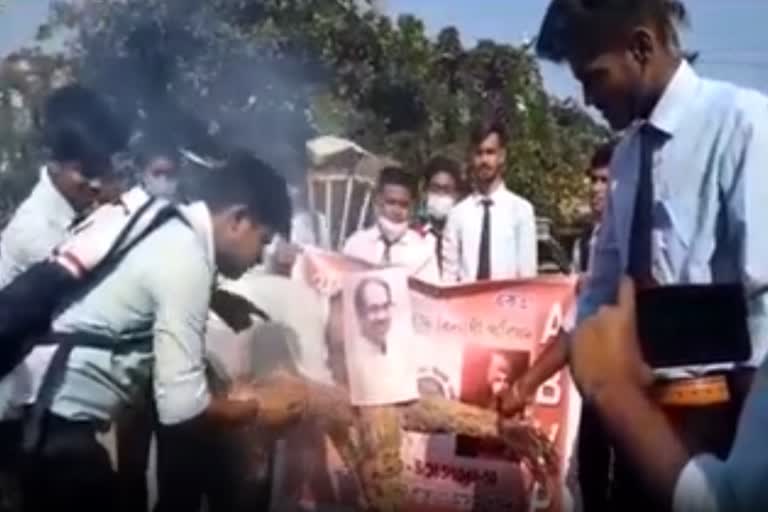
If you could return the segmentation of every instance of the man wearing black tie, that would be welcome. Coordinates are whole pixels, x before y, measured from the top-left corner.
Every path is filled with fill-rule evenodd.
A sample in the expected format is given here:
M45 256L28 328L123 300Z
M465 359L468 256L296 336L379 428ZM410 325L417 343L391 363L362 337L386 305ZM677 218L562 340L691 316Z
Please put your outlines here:
M476 125L471 132L470 164L475 192L454 208L449 215L444 234L443 249L443 280L449 283L479 281L493 279L511 279L531 277L537 275L537 243L534 210L530 203L507 189L503 181L503 172L506 161L506 133L503 125L495 120Z

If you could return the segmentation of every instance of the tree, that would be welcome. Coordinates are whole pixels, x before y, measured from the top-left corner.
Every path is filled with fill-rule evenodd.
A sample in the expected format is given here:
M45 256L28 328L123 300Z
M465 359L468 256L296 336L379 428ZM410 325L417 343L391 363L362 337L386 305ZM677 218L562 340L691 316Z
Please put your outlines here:
M61 3L56 9L51 28L69 27L78 34L71 53L80 79L110 95L124 112L141 124L166 126L165 131L187 140L202 132L218 140L252 149L291 175L301 170L302 141L315 133L334 133L352 138L372 151L390 154L416 171L435 151L463 157L469 122L476 117L493 114L503 119L512 134L507 182L515 190L531 198L539 212L562 223L574 221L574 199L581 195L582 171L593 145L606 133L573 103L559 101L545 94L536 61L527 49L482 40L474 48L464 48L457 28L444 28L434 41L427 38L423 23L411 15L392 20L375 9L361 9L354 0L263 0L255 3L238 0L124 0L116 2Z

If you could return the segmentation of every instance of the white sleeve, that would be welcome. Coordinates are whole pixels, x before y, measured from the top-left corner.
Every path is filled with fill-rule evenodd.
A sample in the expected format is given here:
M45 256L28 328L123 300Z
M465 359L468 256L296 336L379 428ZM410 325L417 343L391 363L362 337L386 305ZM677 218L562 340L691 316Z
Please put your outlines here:
M210 293L213 283L213 272L207 263L200 244L190 243L184 251L177 243L175 248L168 247L166 254L173 253L184 255L158 269L149 272L149 289L154 301L155 316L154 333L154 393L160 422L167 425L179 423L193 418L204 412L210 401L210 393L206 378L204 357L206 328L210 299ZM158 264L156 259L148 265Z
M459 208L454 208L450 213L446 222L443 234L442 257L442 281L449 284L460 282L461 249L460 212Z
M518 235L518 277L523 278L535 277L538 273L538 241L535 214L532 205L526 202L522 217L519 222Z
M716 491L712 484L712 480L719 480L723 462L710 455L701 455L691 460L685 467L680 475L675 488L673 500L673 512L717 512L721 510L718 505Z

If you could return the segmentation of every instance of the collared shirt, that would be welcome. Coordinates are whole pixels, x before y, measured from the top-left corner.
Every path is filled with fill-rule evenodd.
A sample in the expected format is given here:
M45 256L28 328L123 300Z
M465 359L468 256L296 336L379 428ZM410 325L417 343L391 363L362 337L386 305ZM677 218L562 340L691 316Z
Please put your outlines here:
M67 238L71 226L76 218L76 211L54 185L46 167L40 170L39 180L28 197L23 201L0 236L0 287L4 287L34 264L44 260L49 256L54 248ZM21 412L19 408L11 404L17 403L16 396L27 396L31 389L32 376L42 373L47 366L49 359L41 352L29 358L21 364L9 375L0 382L0 418L9 418L18 416Z
M572 255L572 263L574 271L579 272L589 273L591 264L593 260L594 252L600 225L597 222L589 231L584 233L574 244Z
M674 512L720 512L768 510L768 452L763 449L766 431L768 433L768 363L764 362L757 374L751 390L744 405L731 451L727 459L723 461L711 455L699 455L690 461L679 476L674 495Z
M536 276L538 271L536 223L533 206L525 199L511 192L501 184L488 197L492 202L490 209L490 241L491 279L509 279L526 278ZM460 282L471 282L476 280L484 209L482 202L486 197L476 193L461 202L450 212L444 232L443 249L443 281L451 283Z
M438 282L437 260L435 256L433 243L419 232L413 229L408 229L404 235L390 247L390 265L404 267L410 275L429 282ZM384 257L386 246L382 235L377 225L353 233L344 245L343 254L377 265L385 264Z
M652 167L654 189L652 270L654 279L661 284L743 283L748 293L749 324L753 345L752 366L762 363L768 347L768 296L765 292L768 281L768 232L763 225L768 203L768 98L757 92L698 77L690 66L683 60L647 122L655 133ZM602 305L614 301L619 281L627 266L632 217L641 161L641 125L633 125L616 149L611 165L611 182L601 229L595 249L593 271L580 298L578 308L579 321L593 314ZM711 368L684 368L686 374Z
M47 168L43 167L40 172L40 179L30 194L20 205L0 236L0 287L4 287L32 265L47 258L53 249L67 237L69 229L76 218L76 211L54 185L48 173Z
M116 268L82 298L63 311L53 322L52 331L62 333L90 333L114 339L116 347L143 339L153 339L151 351L110 351L76 346L72 351L61 386L55 396L51 410L60 416L75 420L109 422L121 406L139 399L152 380L160 422L171 425L193 418L205 410L210 400L204 365L204 337L210 297L215 271L211 221L209 212L203 202L179 207L192 228L177 218L168 221L150 234L118 263Z

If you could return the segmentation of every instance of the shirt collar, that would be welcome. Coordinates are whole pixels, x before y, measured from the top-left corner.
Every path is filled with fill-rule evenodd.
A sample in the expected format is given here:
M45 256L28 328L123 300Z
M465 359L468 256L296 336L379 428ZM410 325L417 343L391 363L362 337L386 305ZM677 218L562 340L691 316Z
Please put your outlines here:
M686 107L688 103L696 98L698 86L700 79L691 66L683 59L652 112L648 120L649 124L668 135L673 135L677 128L684 120Z
M178 206L180 210L191 225L193 229L203 241L209 261L215 269L215 253L213 235L213 225L210 211L204 202L198 201L187 205Z
M487 196L477 192L474 193L474 198L477 205L481 205L484 199L491 199L494 204L497 203L501 196L505 194L507 190L502 180Z
M42 197L41 198L47 205L52 212L55 212L55 218L57 222L60 221L63 226L69 227L74 219L77 217L77 213L67 199L65 198L52 181L47 167L43 166L40 171L39 187L38 189Z

